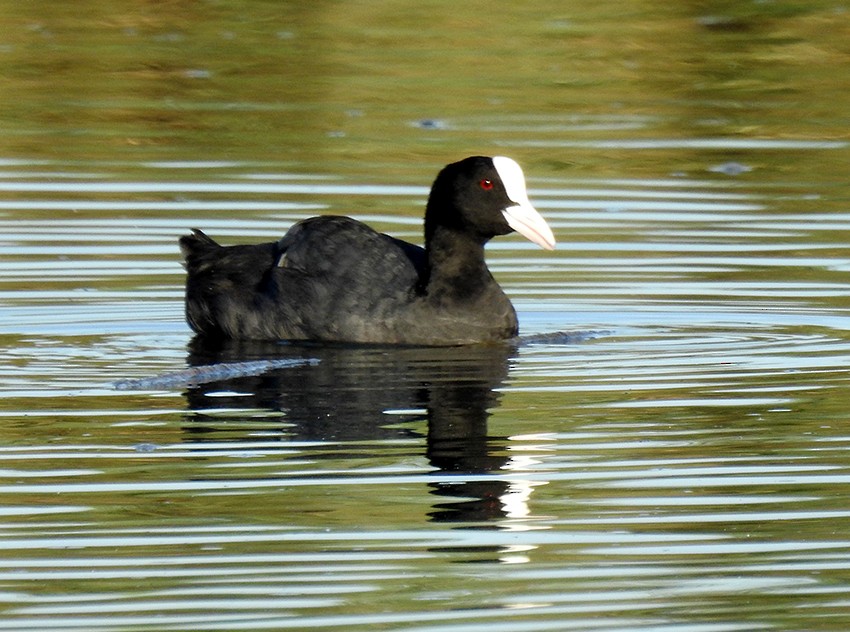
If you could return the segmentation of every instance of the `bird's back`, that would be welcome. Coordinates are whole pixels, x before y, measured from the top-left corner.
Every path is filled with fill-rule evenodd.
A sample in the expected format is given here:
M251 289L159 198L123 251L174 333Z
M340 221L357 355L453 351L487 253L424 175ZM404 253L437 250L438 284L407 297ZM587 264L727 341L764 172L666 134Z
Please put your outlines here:
M425 263L424 249L377 232L361 222L346 217L321 216L305 220L293 226L278 244L280 256L272 276L277 290L290 307L296 307L305 339L369 342L383 341L391 337L399 316L415 298Z
M188 322L196 332L211 336L252 339L342 340L360 342L378 342L391 338L406 305L415 298L425 260L424 251L418 247L377 232L360 222L346 217L319 216L295 224L279 242L247 246L221 246L198 230L180 240L180 246L186 260L187 276L186 309Z

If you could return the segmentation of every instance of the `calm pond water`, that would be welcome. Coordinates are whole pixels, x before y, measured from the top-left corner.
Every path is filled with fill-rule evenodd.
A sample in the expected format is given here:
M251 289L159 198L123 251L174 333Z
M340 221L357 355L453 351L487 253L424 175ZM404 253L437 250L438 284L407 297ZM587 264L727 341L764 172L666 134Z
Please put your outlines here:
M0 449L0 630L557 630L846 630L850 625L850 284L850 137L850 6L843 2L582 3L545 0L534 5L297 2L109 3L0 3ZM572 338L522 346L441 350L267 345L197 346L183 320L178 236L197 226L226 243L276 239L296 220L322 211L353 215L402 238L418 241L427 187L442 164L476 153L511 155L526 168L532 200L552 224L560 245L549 253L511 236L489 247L490 266L517 306L524 335L572 331ZM273 359L307 361L253 375L127 391L112 384L211 363Z

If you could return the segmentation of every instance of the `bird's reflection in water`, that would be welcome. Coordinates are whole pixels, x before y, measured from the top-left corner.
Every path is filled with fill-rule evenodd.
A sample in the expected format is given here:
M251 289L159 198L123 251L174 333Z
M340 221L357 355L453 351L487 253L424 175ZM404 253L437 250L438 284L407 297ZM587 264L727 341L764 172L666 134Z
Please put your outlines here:
M427 457L443 480L431 484L432 492L441 497L429 516L436 522L478 522L506 517L504 498L509 485L496 477L469 479L462 474L484 474L501 469L506 463L506 438L489 436L487 426L489 412L498 405L500 396L496 389L504 383L515 349L508 344L445 348L382 347L231 342L214 344L197 337L189 346L189 362L192 366L273 358L319 359L319 363L273 370L261 375L231 378L191 387L185 392L191 412L185 427L195 441L240 440L227 431L219 440L220 429L206 411L257 409L282 412L286 420L288 437L303 441L373 441L420 436L413 423L408 429L403 422L427 420ZM446 474L458 474L458 482L445 482ZM245 441L256 438L242 435Z

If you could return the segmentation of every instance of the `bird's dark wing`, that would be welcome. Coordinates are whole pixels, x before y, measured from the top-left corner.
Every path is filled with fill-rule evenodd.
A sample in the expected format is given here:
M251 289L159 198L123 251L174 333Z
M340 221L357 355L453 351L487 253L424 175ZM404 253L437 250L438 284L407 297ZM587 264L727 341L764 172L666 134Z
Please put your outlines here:
M278 245L279 255L274 276L278 296L288 309L296 308L306 336L320 339L328 336L354 340L374 339L378 337L373 331L391 329L391 322L415 296L424 273L425 255L422 248L377 232L360 222L346 217L322 216L302 221L291 228Z

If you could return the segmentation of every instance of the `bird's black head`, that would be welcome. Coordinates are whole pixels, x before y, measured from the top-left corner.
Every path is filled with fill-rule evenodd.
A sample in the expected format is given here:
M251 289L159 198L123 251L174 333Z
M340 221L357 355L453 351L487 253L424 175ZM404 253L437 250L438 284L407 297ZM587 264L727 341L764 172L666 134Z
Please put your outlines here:
M511 158L474 156L446 166L438 175L432 187L425 217L426 244L439 227L466 234L479 243L483 244L494 236L507 234L515 230L538 245L548 249L554 248L555 242L551 229L529 202L522 170Z

